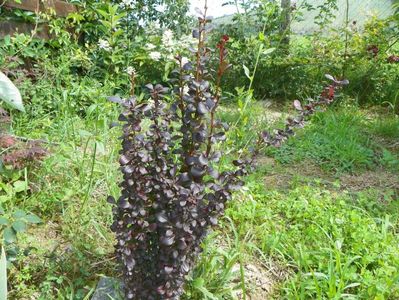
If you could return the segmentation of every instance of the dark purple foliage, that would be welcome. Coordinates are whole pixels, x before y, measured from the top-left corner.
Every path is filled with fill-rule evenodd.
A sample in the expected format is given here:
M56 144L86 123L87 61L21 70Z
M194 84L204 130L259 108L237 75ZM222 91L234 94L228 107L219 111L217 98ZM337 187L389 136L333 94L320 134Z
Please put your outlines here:
M226 125L215 119L214 115L220 99L219 83L221 77L229 66L226 61L227 51L225 47L229 37L223 36L218 46L219 52L219 64L216 89L211 89L210 74L206 67L213 51L205 46L205 33L209 19L204 16L199 19L199 28L192 33L199 41L197 50L192 49L196 59L195 63L183 63L182 57L176 56L178 64L176 89L171 93L165 86L148 84L147 88L152 101L137 104L135 96L122 103L125 109L118 119L123 122L123 139L120 163L124 178L121 185L122 194L117 203L111 196L108 201L114 204L115 223L111 226L117 237L116 253L122 265L126 287L126 299L178 299L183 292L184 277L191 271L201 250L200 245L212 225L216 225L219 217L223 214L226 201L230 199L233 190L241 184L238 174L244 176L244 170L218 172L217 165L221 154L212 150L212 145L225 139ZM164 96L171 94L176 101L170 106L164 100ZM121 99L112 96L111 101L121 103Z

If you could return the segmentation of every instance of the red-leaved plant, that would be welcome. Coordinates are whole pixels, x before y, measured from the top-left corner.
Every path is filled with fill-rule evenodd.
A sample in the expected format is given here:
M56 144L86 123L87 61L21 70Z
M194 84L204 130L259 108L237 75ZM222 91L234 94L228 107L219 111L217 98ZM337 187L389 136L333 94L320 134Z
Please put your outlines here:
M137 98L133 96L126 100L111 96L109 100L120 104L125 108L118 119L123 123L122 147L120 161L123 177L121 195L117 201L112 196L107 199L113 206L114 221L112 228L116 235L116 255L122 267L126 298L138 300L179 299L182 294L186 275L192 270L201 251L201 243L212 226L216 225L219 217L223 215L227 201L231 199L233 191L239 188L242 184L241 178L247 174L253 161L263 147L271 145L277 146L294 133L294 127L302 127L306 117L315 111L317 106L330 103L334 100L335 90L347 81L338 81L331 77L332 83L317 100L303 107L299 101L295 101L295 108L301 112L297 118L289 119L285 129L279 130L272 134L265 132L261 133L251 156L244 160L236 160L229 170L220 170L219 160L224 153L215 149L214 144L225 141L228 125L216 119L215 114L221 98L220 82L223 75L229 67L227 60L227 50L228 36L222 36L217 46L218 60L215 84L211 84L212 73L207 68L213 52L205 43L206 35L211 18L206 16L207 6L199 18L199 25L192 35L199 40L197 49L190 49L195 58L194 63L186 62L179 54L176 58L179 68L175 70L176 78L173 82L174 88L170 89L159 84L146 86L151 101L138 102ZM171 105L165 99L168 94L174 101Z
M43 146L41 142L32 140L33 141L22 142L16 138L12 136L4 134L0 134L0 163L5 165L10 166L14 169L22 169L28 166L34 165L41 161L47 156L48 152Z

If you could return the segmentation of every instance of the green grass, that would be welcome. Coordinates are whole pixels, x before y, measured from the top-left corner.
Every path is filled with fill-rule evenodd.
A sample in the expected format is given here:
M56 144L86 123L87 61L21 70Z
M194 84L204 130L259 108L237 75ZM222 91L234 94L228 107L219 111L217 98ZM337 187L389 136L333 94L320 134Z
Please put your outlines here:
M399 117L397 116L389 116L391 117L383 118L379 118L373 123L371 127L373 132L378 135L384 138L395 139L399 139Z
M365 129L365 116L360 112L354 109L342 109L337 111L333 110L323 113L317 114L312 120L311 124L302 131L294 138L284 145L279 149L271 151L277 160L283 163L289 163L302 161L308 159L315 162L327 171L333 171L339 173L369 168L374 165L374 154L373 141L371 140L370 135Z
M109 124L117 118L117 109L102 97L85 111L85 120L67 110L56 120L44 117L31 120L22 115L16 119L13 130L16 135L48 140L50 156L38 167L28 170L28 192L18 192L12 200L13 204L24 210L34 212L42 218L45 224L37 227L21 237L19 244L30 249L28 256L21 255L15 265L11 268L9 279L11 283L10 299L28 299L26 297L40 297L36 299L85 299L95 287L100 275L115 275L115 264L112 258L113 248L113 236L109 228L112 221L111 206L104 201L109 194L118 195L119 191L118 148L119 150L118 128L109 129ZM20 178L16 176L7 183L11 185Z
M339 195L325 190L303 186L285 193L266 191L263 185L259 183L262 179L253 176L248 183L251 198L244 194L236 202L232 203L227 213L234 221L242 239L250 234L252 238L248 251L258 250L252 255L258 255L258 251L265 257L273 257L286 267L290 275L282 284L275 298L279 299L397 299L399 295L399 278L398 237L395 233L398 229L398 209L394 205L384 208L375 199L374 194L360 194L355 198L343 194ZM363 206L363 203L373 208L371 212Z

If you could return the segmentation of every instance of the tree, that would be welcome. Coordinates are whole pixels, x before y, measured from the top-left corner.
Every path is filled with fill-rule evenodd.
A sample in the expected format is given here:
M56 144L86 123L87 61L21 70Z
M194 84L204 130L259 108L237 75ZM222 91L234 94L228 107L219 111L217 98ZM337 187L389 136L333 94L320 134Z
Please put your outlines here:
M282 37L282 46L288 50L290 40L289 36L291 19L291 0L281 0L281 7L282 11L281 18L281 23L280 30Z

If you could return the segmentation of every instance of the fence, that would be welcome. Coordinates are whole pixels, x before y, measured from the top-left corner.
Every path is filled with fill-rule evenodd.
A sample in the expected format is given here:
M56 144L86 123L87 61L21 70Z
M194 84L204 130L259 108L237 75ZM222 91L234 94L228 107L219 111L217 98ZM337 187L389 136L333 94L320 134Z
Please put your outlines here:
M59 17L65 17L70 13L77 12L77 8L75 5L59 0L32 0L10 1L6 0L2 6L6 9L20 9L33 12L51 12L55 13ZM26 33L30 34L34 30L36 29L36 37L44 39L49 39L50 37L48 26L42 25L36 28L35 24L17 21L0 21L0 37L3 37L7 35L12 35L16 33Z

